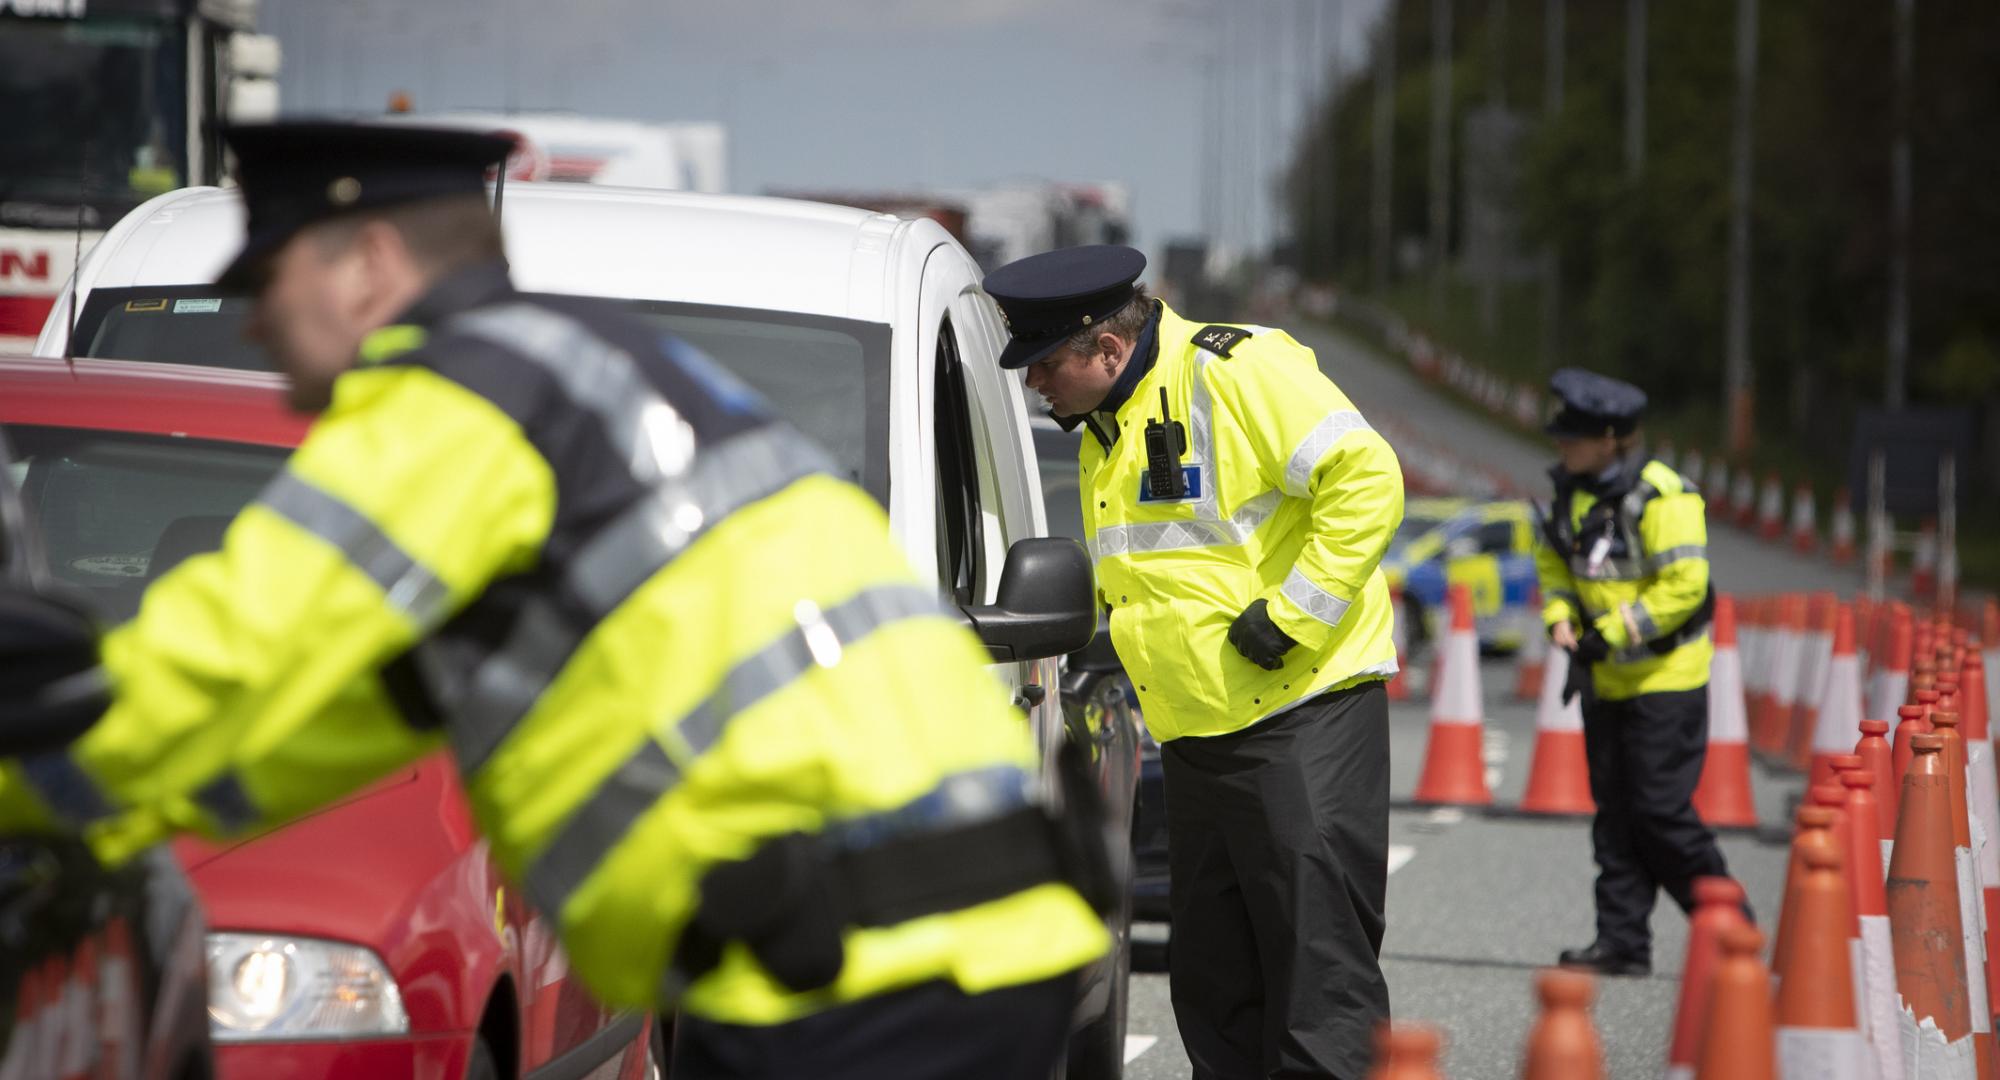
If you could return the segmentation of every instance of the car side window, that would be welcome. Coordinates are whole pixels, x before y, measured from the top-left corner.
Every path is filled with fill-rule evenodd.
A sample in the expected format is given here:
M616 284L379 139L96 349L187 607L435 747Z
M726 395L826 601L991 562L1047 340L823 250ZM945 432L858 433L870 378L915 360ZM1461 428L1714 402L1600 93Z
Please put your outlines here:
M1483 522L1478 531L1478 547L1481 554L1507 555L1515 551L1515 523L1509 520Z
M935 500L937 556L941 589L960 605L978 604L983 573L983 541L979 470L974 451L972 421L969 410L965 375L957 342L948 316L939 328L934 378L934 401L937 496Z

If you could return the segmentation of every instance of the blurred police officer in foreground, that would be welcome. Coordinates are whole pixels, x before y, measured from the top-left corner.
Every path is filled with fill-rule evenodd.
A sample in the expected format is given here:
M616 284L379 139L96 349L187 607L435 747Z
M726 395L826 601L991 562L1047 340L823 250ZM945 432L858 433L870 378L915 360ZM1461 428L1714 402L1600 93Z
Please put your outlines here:
M574 970L607 1005L682 1009L674 1076L1046 1076L1068 1030L1077 970L1105 951L1107 932L1075 886L1079 848L1034 799L1036 752L976 641L914 576L868 495L832 475L815 449L700 355L601 305L515 293L482 181L510 144L479 133L287 123L230 131L249 215L246 246L224 276L258 297L253 332L289 376L295 406L325 410L276 481L232 523L221 552L187 561L149 590L139 615L102 643L114 702L73 745L7 765L0 781L0 824L82 827L104 858L119 859L178 830L235 835L295 817L448 742L493 854L557 925Z
M1371 1028L1389 1012L1379 961L1386 881L1388 751L1385 679L1397 671L1388 588L1377 566L1402 516L1403 488L1396 455L1317 365L1312 352L1278 329L1188 322L1135 284L1145 260L1131 248L1098 246L1039 254L994 271L984 282L1012 330L1000 365L1019 369L1065 428L1086 427L1080 450L1082 510L1114 643L1163 755L1170 835L1172 992L1178 1024L1198 1077L1361 1076L1369 1065Z
M1570 652L1572 676L1564 701L1581 692L1591 789L1597 808L1591 835L1597 864L1595 942L1560 954L1561 963L1609 974L1647 974L1652 959L1649 921L1658 889L1664 889L1684 911L1691 911L1693 878L1727 873L1724 858L1691 804L1707 746L1707 684L1713 649L1708 632L1714 604L1707 553L1704 503L1694 485L1668 466L1638 452L1638 426L1647 397L1633 385L1578 369L1562 369L1550 381L1562 408L1545 429L1555 440L1561 462L1550 470L1555 490L1537 557L1546 626L1554 644Z

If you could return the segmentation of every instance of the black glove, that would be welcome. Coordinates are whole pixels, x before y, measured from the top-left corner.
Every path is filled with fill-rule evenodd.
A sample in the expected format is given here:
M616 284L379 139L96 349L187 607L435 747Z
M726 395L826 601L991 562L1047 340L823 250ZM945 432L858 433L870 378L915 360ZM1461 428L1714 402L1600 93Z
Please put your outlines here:
M1566 708L1577 696L1589 693L1592 688L1592 679L1589 664L1581 659L1576 651L1572 651L1567 669L1566 678L1562 693L1561 702Z
M90 728L110 704L109 687L98 664L97 630L90 614L79 602L30 591L14 583L0 583L0 752L13 757L61 749Z
M1574 658L1585 663L1593 663L1605 661L1609 658L1611 650L1603 635L1593 627L1581 636L1574 651Z
M1234 620L1228 633L1228 640L1245 658L1267 670L1277 670L1283 666L1283 654L1299 643L1278 628L1267 615L1267 600L1260 599L1253 602Z

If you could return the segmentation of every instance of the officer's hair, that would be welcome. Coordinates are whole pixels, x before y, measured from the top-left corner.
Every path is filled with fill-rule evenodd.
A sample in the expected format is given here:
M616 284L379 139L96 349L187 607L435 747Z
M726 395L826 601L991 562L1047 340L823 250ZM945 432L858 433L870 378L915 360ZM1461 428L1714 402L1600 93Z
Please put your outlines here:
M437 276L473 264L504 260L504 246L500 228L483 194L445 196L359 212L329 221L318 230L323 250L330 253L345 248L367 221L383 221L398 231L410 253L428 275Z
M1134 285L1134 296L1127 304L1112 315L1071 335L1063 344L1065 349L1087 356L1097 353L1097 338L1104 333L1112 333L1130 344L1135 344L1152 316L1154 306L1153 301L1144 283Z

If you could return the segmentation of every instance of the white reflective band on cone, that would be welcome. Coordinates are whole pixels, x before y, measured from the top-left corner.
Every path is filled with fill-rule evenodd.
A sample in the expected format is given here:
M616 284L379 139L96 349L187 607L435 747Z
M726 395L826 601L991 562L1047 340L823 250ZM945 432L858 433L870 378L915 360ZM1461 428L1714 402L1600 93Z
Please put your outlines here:
M1884 839L1880 841L1881 848L1885 887L1889 876L1889 869L1894 843L1893 839Z
M1925 1017L1919 1022L1912 1011L1906 1008L1900 1011L1898 1022L1902 1055L1906 1067L1905 1080L1973 1080L1976 1076L1975 1056L1972 1037L1967 1036L1948 1043L1932 1017Z
M1663 1076L1664 1080L1694 1080L1695 1071L1693 1066L1681 1065L1669 1065L1665 1070Z
M1992 1020L1987 1003L1983 937L1980 932L1981 916L1983 905L1970 849L1965 847L1954 847L1958 884L1958 894L1967 978L1969 1008L1971 1013L1971 1031L1975 1034L1991 1032Z
M1872 1073L1866 1046L1856 1030L1780 1027L1777 1032L1778 1075L1783 1080L1868 1080Z
M1865 1029L1870 1040L1879 1080L1905 1080L1903 1047L1898 1020L1900 1002L1895 986L1895 967L1890 923L1887 915L1864 915L1860 917L1862 963L1854 970L1865 977L1868 999L1865 1003Z

